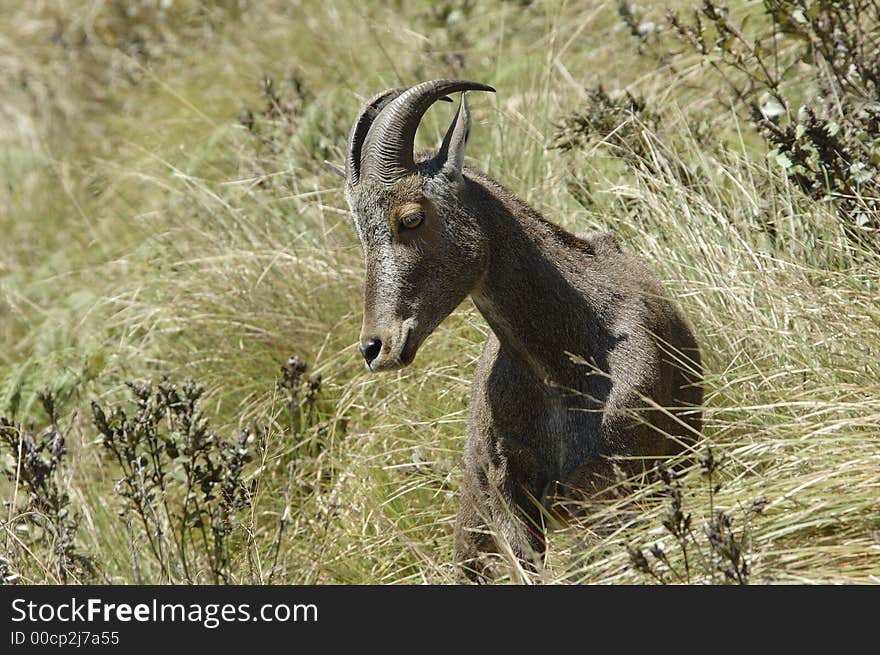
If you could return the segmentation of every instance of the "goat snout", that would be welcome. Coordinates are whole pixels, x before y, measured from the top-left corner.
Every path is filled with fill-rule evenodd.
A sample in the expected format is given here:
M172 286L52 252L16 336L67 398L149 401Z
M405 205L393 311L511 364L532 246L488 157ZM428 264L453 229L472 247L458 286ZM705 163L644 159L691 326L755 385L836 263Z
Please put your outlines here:
M372 363L380 354L382 347L382 341L378 338L371 338L364 341L359 344L359 349L365 360L368 367L370 367Z
M420 343L420 339L413 337L413 330L417 323L413 317L402 321L397 319L386 321L384 325L380 327L371 325L362 329L359 349L364 358L368 369L372 372L387 371L400 369L410 364Z

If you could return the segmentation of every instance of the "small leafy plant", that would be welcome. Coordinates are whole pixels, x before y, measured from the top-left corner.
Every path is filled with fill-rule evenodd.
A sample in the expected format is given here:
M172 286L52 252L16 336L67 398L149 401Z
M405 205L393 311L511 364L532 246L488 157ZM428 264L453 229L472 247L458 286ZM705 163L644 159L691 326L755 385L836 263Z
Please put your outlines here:
M715 0L704 0L688 19L672 11L666 17L674 35L719 75L733 105L759 133L770 149L768 155L810 200L831 202L845 234L853 240L880 246L880 26L880 5L871 0L763 0L764 15L750 22L751 14L735 22L727 6Z
M705 452L698 457L701 475L706 481L709 500L709 515L701 530L694 527L692 514L684 511L682 487L679 477L663 464L656 468L662 484L662 493L667 499L660 521L667 536L646 548L626 544L631 568L661 584L673 582L688 584L703 582L709 584L748 584L752 572L748 557L750 538L750 518L762 512L767 502L764 498L757 499L745 510L743 527L738 531L733 527L733 520L729 513L715 507L715 496L721 487L716 475L722 463L707 445ZM672 544L673 551L667 551L667 544Z
M691 187L701 182L701 177L674 152L674 144L662 142L655 137L661 126L661 116L651 108L646 100L627 91L606 91L601 85L585 89L583 105L574 111L564 115L557 121L553 144L555 149L573 154L595 148L601 148L623 164L628 173L641 173L650 177L669 176L683 185ZM579 172L568 182L568 192L585 207L591 207L594 203L588 177Z
M53 570L56 580L62 584L80 580L95 573L94 562L80 551L76 540L80 517L73 508L69 492L69 474L67 464L66 432L61 426L55 399L51 391L38 392L38 398L49 420L49 426L38 434L31 428L3 417L0 421L0 446L3 457L2 473L18 492L5 503L9 518L5 523L5 542L6 556L0 559L0 577L4 583L16 582L20 576L14 572L14 562L18 556L26 555L31 556L40 549L48 552L45 565Z
M229 583L231 574L230 538L238 522L237 512L248 504L249 489L246 482L245 470L251 459L252 433L248 430L240 431L233 439L225 439L209 429L208 422L198 405L205 391L194 380L175 385L166 378L156 385L128 383L134 407L130 409L121 406L104 409L96 402L92 402L93 422L100 435L102 445L118 464L122 474L114 489L125 501L121 513L132 540L139 536L147 541L148 553L159 567L160 581L200 581L205 568L213 583ZM136 579L141 580L141 565L133 542L132 556Z

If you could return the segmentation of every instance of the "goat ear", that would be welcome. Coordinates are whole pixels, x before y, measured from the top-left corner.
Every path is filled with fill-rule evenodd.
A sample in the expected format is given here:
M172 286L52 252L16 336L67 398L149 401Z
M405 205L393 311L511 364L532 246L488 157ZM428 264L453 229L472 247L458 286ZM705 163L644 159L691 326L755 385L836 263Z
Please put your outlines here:
M466 145L470 132L471 123L469 111L467 105L466 95L463 91L460 105L447 131L438 154L438 159L443 173L452 180L460 180L462 176L462 170Z

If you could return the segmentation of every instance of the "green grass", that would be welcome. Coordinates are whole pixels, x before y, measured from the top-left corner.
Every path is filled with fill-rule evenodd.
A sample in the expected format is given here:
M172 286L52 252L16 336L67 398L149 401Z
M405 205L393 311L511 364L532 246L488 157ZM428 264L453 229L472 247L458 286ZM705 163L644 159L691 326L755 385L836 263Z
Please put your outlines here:
M453 580L451 530L456 510L469 384L487 327L468 299L424 345L412 367L396 374L366 374L355 346L360 326L363 262L338 179L321 167L322 159L342 160L349 126L363 98L389 86L453 74L494 84L499 94L471 97L475 119L470 160L571 231L614 230L651 265L691 317L707 366L704 439L725 459L715 503L743 529L743 509L759 496L768 499L764 511L748 520L752 581L790 583L863 583L880 581L880 366L880 255L846 240L831 209L802 199L745 124L712 103L697 62L681 59L678 74L638 56L611 3L450 3L447 18L426 1L393 8L331 1L300 3L173 3L169 12L127 16L112 3L82 1L75 3L0 3L0 95L0 413L41 427L46 421L34 394L49 387L59 400L70 448L64 480L80 520L77 548L98 562L98 581L134 583L132 552L145 544L118 516L123 502L112 490L120 474L97 443L88 402L121 403L127 380L196 378L208 389L204 408L216 430L226 435L251 425L265 433L254 447L252 502L234 535L233 581L253 583L444 583ZM642 94L663 116L658 128L642 136L651 147L698 173L704 184L685 186L666 163L654 175L628 169L605 147L566 153L551 148L557 122L583 103L582 87L597 85ZM513 580L536 582L643 582L630 567L625 545L668 541L658 519L663 504L641 487L626 499L595 511L616 516L613 529L574 525L551 534L547 571ZM28 584L57 581L51 541L22 528L21 496L0 520L10 570ZM295 353L323 380L318 413L291 436L287 400L275 384L282 364ZM709 516L708 494L697 470L685 476L686 505L698 526ZM419 146L436 146L450 115L447 107L430 110L419 133ZM286 109L267 114L260 80L269 75ZM710 121L723 137L709 148L695 131L701 121ZM571 180L588 181L594 202L584 207L571 192ZM138 561L143 581L164 581L148 557ZM256 116L252 132L237 119L245 107ZM452 70L447 54L464 54L465 69ZM0 492L11 499L14 484L2 482Z

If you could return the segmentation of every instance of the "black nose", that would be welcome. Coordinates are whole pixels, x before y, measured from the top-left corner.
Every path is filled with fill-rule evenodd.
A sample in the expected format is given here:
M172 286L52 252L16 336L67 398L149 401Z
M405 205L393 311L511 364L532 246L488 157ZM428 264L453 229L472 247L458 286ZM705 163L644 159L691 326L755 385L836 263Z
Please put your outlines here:
M381 350L382 344L381 339L371 339L364 343L360 344L359 348L368 366L377 358Z

